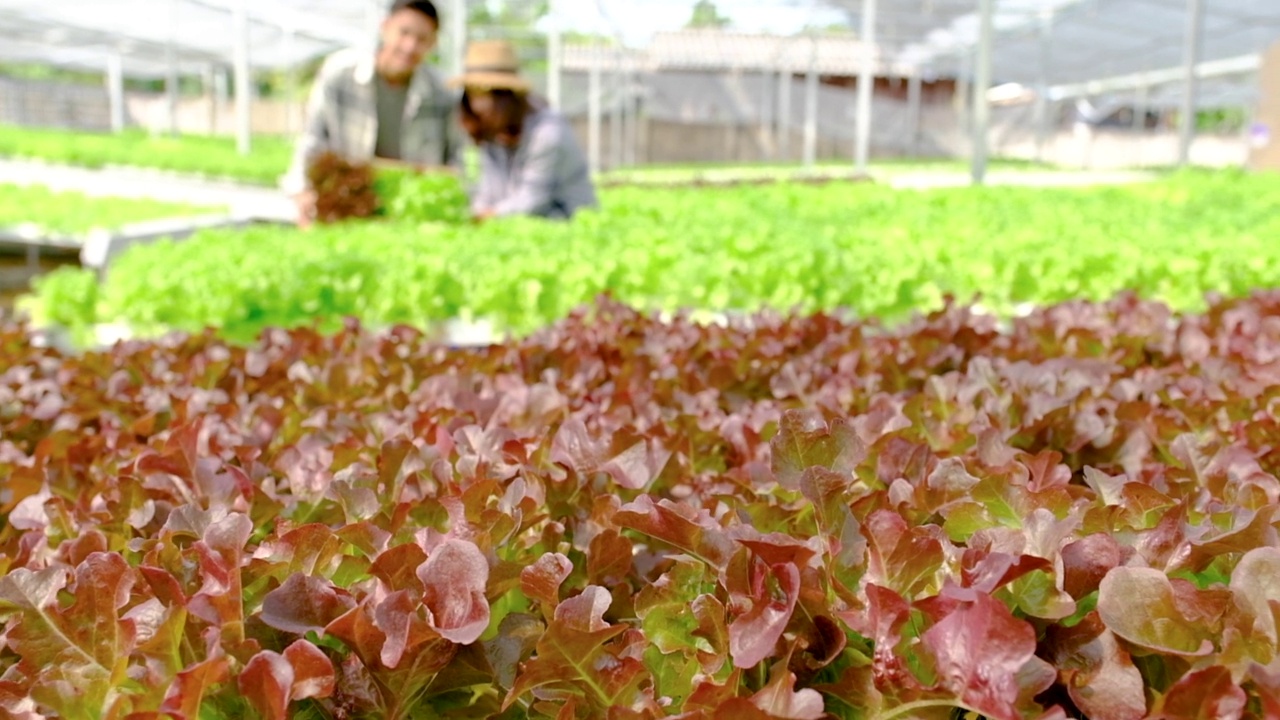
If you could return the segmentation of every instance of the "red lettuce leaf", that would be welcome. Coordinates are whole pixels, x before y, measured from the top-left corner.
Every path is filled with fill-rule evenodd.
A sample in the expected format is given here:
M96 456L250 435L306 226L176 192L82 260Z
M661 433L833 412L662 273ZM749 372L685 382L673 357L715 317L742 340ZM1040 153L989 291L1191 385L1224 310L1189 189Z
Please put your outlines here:
M355 602L349 595L336 589L329 581L303 574L294 574L289 576L281 586L268 593L264 598L260 617L263 622L271 627L290 633L303 634L310 632L325 633L325 627L355 606Z
M947 690L966 706L991 718L1017 720L1025 716L1029 700L1051 685L1055 674L1050 666L1036 656L1036 631L1030 625L1015 618L1003 604L985 595L979 595L975 601L956 610L929 629L921 636L924 646L933 658L940 688Z
M424 585L423 603L426 607L429 625L445 639L465 645L476 641L489 625L490 607L485 595L489 574L489 565L484 555L474 543L465 540L447 539L432 550L426 561L417 568L417 575Z
M1185 615L1184 609L1193 602L1194 588L1172 583L1164 573L1149 568L1117 567L1108 572L1100 584L1097 610L1104 625L1121 638L1140 647L1179 656L1196 657L1210 655L1214 649L1215 628L1194 622Z

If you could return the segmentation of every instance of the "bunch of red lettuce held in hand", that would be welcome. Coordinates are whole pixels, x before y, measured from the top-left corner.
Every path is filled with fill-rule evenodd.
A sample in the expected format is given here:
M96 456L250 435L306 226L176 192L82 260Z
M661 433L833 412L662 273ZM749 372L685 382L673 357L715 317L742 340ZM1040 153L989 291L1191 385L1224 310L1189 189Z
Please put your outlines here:
M332 337L271 331L249 350L225 345L211 335L129 344L73 358L33 346L20 326L0 330L0 574L0 713L21 718L689 718L948 718L965 711L989 718L1242 718L1280 715L1280 549L1277 542L1280 454L1280 294L1264 294L1184 318L1131 298L1048 307L1000 332L993 321L956 307L895 330L828 317L757 317L725 327L653 320L606 301L526 340L480 350L448 349L404 328L376 336L353 326Z

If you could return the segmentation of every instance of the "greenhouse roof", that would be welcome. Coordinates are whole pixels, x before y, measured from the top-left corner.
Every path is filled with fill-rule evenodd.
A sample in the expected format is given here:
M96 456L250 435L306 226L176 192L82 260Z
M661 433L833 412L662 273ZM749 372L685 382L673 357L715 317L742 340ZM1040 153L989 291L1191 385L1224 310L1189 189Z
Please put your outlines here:
M90 3L35 2L31 0L0 0L0 61L24 61L89 70L103 71L112 55L121 57L125 74L135 76L160 76L169 68L170 50L179 72L189 72L216 63L231 63L233 52L233 14L239 0L95 0ZM368 42L371 23L378 19L384 6L380 0L257 0L248 4L250 63L256 68L277 68L300 64L339 47Z
M1189 0L995 0L992 66L994 81L1038 85L1043 81L1060 95L1129 90L1144 84L1183 79L1177 70L1185 63ZM980 28L976 0L879 0L875 38L887 54L930 75L971 77ZM1202 0L1202 77L1240 75L1256 69L1258 56L1272 43L1280 40L1280 3L1275 0ZM854 27L859 26L863 0L825 0L846 10ZM1212 89L1206 87L1206 97L1213 97Z
M32 0L0 0L0 61L28 61L102 71L111 57L119 55L127 75L161 76L172 59L181 72L197 72L212 63L231 63L234 8L244 1L250 19L250 63L257 68L293 67L339 47L369 44L386 0L95 0L89 3L61 3ZM1128 92L1150 84L1152 99L1165 101L1179 92L1186 47L1188 0L994 0L996 35L991 58L995 83L1047 84L1056 97ZM971 77L978 36L978 0L878 0L876 35L881 67L933 77ZM1247 79L1256 68L1258 55L1272 42L1280 40L1280 3L1276 0L1203 0L1202 103L1237 102L1253 90ZM847 68L852 60L849 42L831 41L819 48L820 64ZM857 32L865 0L806 0L814 5L842 9ZM659 54L684 53L682 64L698 68L697 47L679 46ZM707 43L705 54L738 54L746 45ZM643 0L599 0L607 5ZM718 0L728 10L739 0ZM779 59L786 53L775 49L767 53Z

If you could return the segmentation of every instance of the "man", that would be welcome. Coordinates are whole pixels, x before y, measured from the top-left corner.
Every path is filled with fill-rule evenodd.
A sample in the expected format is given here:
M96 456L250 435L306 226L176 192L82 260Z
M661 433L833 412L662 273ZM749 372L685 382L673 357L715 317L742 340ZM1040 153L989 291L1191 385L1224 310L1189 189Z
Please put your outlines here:
M299 224L306 227L314 218L315 198L306 178L308 164L323 151L331 151L353 162L395 161L418 167L460 165L461 136L456 122L456 96L447 89L438 74L422 62L436 45L439 21L437 10L430 0L395 0L381 25L379 46L373 55L345 49L327 58L318 74L308 104L305 123L290 169L281 184L297 203Z
M467 49L464 74L451 80L449 84L465 88L460 107L460 122L480 147L480 176L472 203L474 216L479 220L500 216L522 214L558 219L568 219L579 209L598 205L585 157L564 117L530 100L528 83L520 76L515 50L503 40L473 42Z

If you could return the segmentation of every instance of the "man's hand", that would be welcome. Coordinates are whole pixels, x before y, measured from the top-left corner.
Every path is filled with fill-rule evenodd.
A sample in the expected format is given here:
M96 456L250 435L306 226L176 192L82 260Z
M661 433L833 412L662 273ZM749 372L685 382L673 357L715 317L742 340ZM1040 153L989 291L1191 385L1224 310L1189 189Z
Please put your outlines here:
M297 209L297 216L296 220L298 227L304 229L309 227L315 222L317 209L316 207L317 197L314 191L308 190L292 196Z

